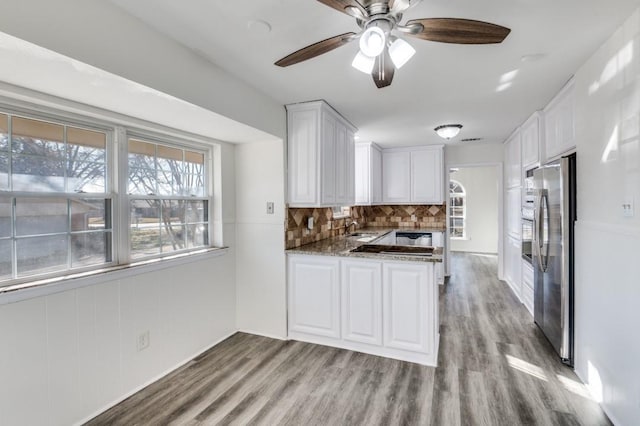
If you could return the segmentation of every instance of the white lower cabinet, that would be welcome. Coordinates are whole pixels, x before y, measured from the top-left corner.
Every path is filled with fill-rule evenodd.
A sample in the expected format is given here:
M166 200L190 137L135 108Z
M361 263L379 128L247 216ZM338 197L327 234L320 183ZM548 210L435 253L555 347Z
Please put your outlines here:
M531 264L524 260L522 260L522 275L521 298L522 302L531 314L533 317L534 311L534 270Z
M426 309L427 306L438 307L433 298L433 275L428 277L428 270L419 264L415 265L395 263L384 263L383 268L383 299L384 345L391 348L429 353L433 350L430 345L432 330L429 330L428 324L433 322L434 309Z
M444 232L432 232L432 243L433 247L439 247L443 249L443 253L445 253L446 258L446 249L444 243ZM436 282L440 285L444 285L445 272L444 268L446 259L442 262L436 263L435 266L436 278Z
M380 262L376 262L352 260L343 260L341 270L342 282L341 301L342 311L342 338L349 341L381 345L382 341L382 297L381 266Z
M291 339L332 346L433 366L437 365L438 335L438 292L435 276L435 262L407 262L298 254L288 254L288 335Z
M289 330L298 332L330 337L340 338L340 329L339 260L336 258L315 256L289 257Z

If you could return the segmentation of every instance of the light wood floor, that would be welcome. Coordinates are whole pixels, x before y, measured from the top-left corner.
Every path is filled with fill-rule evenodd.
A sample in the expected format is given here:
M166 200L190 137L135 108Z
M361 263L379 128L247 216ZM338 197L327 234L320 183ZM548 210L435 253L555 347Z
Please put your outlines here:
M441 338L438 368L432 368L349 351L292 341L287 342L238 333L159 381L149 386L91 421L89 425L211 425L215 424L302 425L610 425L609 421L571 370L562 365L526 310L504 284L496 279L497 260L494 255L454 254L452 260L452 276L440 294Z

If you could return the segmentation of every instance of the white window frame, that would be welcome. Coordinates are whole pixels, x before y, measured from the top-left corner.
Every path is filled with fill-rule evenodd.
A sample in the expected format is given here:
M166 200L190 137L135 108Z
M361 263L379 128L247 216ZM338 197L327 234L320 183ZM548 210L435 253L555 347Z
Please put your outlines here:
M449 185L449 218L450 238L456 240L462 240L467 239L467 231L466 210L467 205L466 198L467 194L466 190L462 184L458 181L451 179ZM460 198L463 200L462 207L462 216L453 215L453 208L452 204L454 198ZM454 236L452 223L454 219L462 219L462 236ZM457 185L463 191L460 193L454 193L450 190L453 185Z
M94 198L111 200L112 244L111 262L88 266L14 278L0 281L0 296L11 294L10 300L23 300L12 292L30 289L36 294L49 294L41 289L47 285L73 279L104 282L104 278L95 279L95 273L103 276L105 272L129 270L131 266L158 269L166 267L157 263L182 263L190 261L185 256L197 258L206 253L216 256L226 253L226 248L222 246L222 229L216 221L222 206L214 206L214 199L219 202L220 198L214 191L214 167L220 167L220 162L214 162L215 157L220 151L220 142L140 120L68 101L60 101L59 105L41 104L36 97L36 103L0 96L0 112L22 117L103 132L107 134L105 194L63 192L19 192L0 190L0 194L8 198L30 197L80 199ZM166 145L205 153L205 195L208 205L208 246L181 250L132 260L129 253L130 221L129 200L126 192L128 175L128 139L131 135Z

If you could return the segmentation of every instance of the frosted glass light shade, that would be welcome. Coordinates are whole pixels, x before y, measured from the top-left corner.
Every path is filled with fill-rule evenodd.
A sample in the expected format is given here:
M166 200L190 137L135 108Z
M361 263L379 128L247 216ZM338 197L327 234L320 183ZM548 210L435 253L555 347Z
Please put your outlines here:
M352 66L362 72L368 74L372 72L375 62L375 58L366 55L359 51L352 61Z
M376 57L381 54L384 48L386 42L386 38L385 34L383 30L377 27L370 27L364 32L360 38L359 47L360 45L360 51L365 55L371 57Z
M391 57L393 63L398 70L405 64L409 61L416 51L410 44L403 40L398 38L389 46L389 53Z
M450 124L444 125L439 126L434 129L439 136L444 139L449 139L453 138L458 135L460 131L463 126L459 124Z

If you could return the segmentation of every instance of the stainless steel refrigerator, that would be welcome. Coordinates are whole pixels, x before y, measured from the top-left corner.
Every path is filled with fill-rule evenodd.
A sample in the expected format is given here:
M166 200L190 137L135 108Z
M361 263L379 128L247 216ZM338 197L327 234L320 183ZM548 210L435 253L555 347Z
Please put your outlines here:
M574 154L542 166L534 171L534 180L535 196L533 254L534 278L534 320L545 335L564 363L573 366L574 337L574 225L576 218L576 158Z

